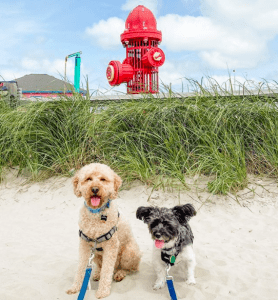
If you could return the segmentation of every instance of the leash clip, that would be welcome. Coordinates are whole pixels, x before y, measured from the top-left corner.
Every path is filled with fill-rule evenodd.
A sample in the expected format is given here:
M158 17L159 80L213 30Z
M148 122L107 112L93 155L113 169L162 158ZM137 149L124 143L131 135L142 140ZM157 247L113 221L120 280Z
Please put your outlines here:
M170 276L169 274L170 268L171 270L171 266L169 263L166 267L166 280L173 280L173 276Z
M95 254L95 253L97 246L97 241L95 241L94 245L91 250L91 254L89 259L87 267L92 267L93 261Z

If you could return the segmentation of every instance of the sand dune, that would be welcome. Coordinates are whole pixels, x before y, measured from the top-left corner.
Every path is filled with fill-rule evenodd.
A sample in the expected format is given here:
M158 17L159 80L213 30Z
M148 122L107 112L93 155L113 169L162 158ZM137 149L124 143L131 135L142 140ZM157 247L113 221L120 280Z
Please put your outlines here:
M152 189L135 181L129 189L121 189L120 198L116 200L121 211L128 218L143 255L139 272L128 276L120 283L113 282L111 295L105 299L121 300L130 299L169 299L167 288L155 292L152 287L156 277L152 267L151 255L152 243L146 225L135 218L135 211L139 205L156 205L169 207L180 204L192 203L198 211L197 216L191 219L190 223L195 236L194 247L197 261L195 286L186 286L183 265L178 265L172 268L170 272L173 276L178 299L205 300L219 299L273 300L278 298L278 188L275 180L269 179L251 178L248 188L239 192L236 199L235 195L221 196L209 194L206 189L206 177L200 177L195 182L192 178L187 180L191 191L175 192L154 191L151 195ZM13 174L9 174L6 179L0 186L0 249L1 265L0 279L1 285L0 300L58 299L65 300L77 299L77 295L66 295L65 290L70 287L76 270L78 257L78 213L83 201L75 197L72 190L71 179L65 178L51 178L41 183L29 183L22 177L15 178ZM92 282L92 290L87 291L85 299L94 299L98 283Z

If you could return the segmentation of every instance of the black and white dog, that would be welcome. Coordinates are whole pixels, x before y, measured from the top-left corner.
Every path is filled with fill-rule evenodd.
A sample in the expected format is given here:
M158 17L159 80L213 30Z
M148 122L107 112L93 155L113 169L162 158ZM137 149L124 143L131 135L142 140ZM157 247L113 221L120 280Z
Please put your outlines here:
M165 274L166 267L170 265L172 266L180 261L185 261L187 264L187 284L195 284L194 272L196 264L195 255L193 251L193 242L194 236L188 222L191 217L196 215L196 211L192 205L188 203L189 204L173 207L172 209L155 207L144 207L142 206L137 209L136 215L137 219L143 220L147 224L153 240L154 240L153 257L153 265L157 275L157 279L153 287L156 290L162 288L165 284Z

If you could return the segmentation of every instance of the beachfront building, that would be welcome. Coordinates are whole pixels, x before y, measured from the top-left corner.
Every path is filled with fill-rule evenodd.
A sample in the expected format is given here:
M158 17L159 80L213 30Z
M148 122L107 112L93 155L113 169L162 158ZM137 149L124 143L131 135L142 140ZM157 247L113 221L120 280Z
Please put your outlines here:
M54 98L64 94L68 96L73 96L74 86L69 83L46 74L31 74L15 79L19 87L22 92L22 98ZM80 89L80 93L84 95L86 94L86 90Z

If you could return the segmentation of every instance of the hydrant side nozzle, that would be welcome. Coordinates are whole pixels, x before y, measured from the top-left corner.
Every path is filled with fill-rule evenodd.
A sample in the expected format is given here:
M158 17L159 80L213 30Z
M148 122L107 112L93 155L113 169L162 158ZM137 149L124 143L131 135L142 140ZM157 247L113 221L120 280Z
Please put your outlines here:
M108 66L106 72L106 76L109 83L112 86L118 85L124 82L126 82L130 81L133 77L134 73L134 69L133 68L130 64L124 63L123 64L119 61L111 61Z

